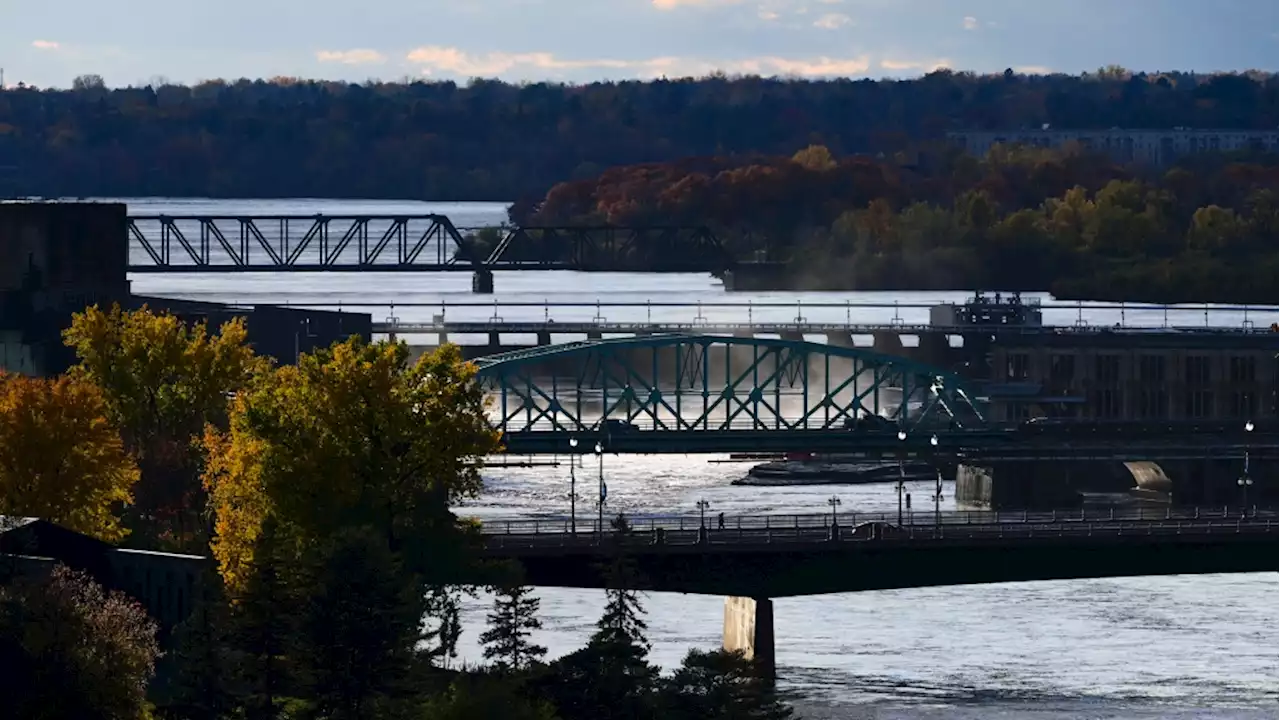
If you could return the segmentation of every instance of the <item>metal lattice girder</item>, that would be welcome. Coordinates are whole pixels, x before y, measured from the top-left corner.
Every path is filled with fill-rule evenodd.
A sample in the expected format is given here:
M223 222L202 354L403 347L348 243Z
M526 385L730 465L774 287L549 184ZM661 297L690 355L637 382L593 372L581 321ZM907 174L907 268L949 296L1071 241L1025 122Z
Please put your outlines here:
M970 430L986 424L959 376L903 358L861 349L790 340L694 335L658 335L646 337L586 341L517 351L478 359L479 379L492 398L491 416L496 428L509 436L524 432L585 433L600 428L602 419L624 422L640 431L674 432L777 431L822 431L838 429L867 416L878 416L907 431L924 428Z
M472 249L445 215L428 214L401 216L336 216L314 215L245 216L130 216L129 238L146 256L130 263L130 271L173 271L330 270L466 269L479 265L479 253Z

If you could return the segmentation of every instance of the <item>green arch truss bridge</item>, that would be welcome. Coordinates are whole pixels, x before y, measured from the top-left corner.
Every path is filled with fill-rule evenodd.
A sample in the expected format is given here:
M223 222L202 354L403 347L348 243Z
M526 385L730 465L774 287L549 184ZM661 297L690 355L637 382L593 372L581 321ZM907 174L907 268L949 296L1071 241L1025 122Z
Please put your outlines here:
M981 434L986 426L982 411L960 377L907 359L861 349L791 340L677 334L578 342L499 354L478 360L479 380L491 398L490 417L510 453L590 452L598 442L605 452L665 453L822 451L829 452L900 448L907 444L938 442L940 438Z

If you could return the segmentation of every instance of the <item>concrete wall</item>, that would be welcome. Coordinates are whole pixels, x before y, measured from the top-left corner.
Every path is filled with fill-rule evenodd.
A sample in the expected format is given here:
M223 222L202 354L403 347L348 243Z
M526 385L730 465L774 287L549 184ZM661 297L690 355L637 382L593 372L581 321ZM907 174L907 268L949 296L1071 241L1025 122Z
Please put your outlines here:
M29 374L51 374L59 372L71 361L70 352L62 346L60 332L69 324L71 313L94 303L107 304L122 300L128 296L127 263L127 218L124 204L86 203L14 203L0 203L0 332L17 333L4 338L5 351L0 356L0 367Z

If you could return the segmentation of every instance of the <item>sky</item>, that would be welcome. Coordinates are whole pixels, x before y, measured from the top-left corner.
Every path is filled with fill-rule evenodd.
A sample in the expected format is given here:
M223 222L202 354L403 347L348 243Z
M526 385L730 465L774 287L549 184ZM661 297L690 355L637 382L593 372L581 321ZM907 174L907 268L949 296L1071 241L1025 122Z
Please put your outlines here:
M77 74L97 73L111 86L140 85L163 80L186 83L218 78L289 76L353 81L412 78L465 80L476 76L516 81L585 81L701 75L712 72L814 77L914 77L939 67L987 73L1004 71L1081 73L1114 64L1137 70L1277 70L1280 14L1276 0L753 0L225 0L53 0L0 0L0 61L8 86L21 81L41 87L66 87Z

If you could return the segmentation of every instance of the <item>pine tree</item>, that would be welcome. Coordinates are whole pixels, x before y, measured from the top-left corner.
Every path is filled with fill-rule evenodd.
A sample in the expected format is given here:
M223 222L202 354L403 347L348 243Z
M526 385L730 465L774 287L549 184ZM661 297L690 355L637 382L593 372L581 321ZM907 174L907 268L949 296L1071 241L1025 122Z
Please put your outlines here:
M568 720L594 720L601 717L635 720L654 717L654 696L658 679L658 669L648 662L650 646L646 636L647 626L643 618L645 612L636 585L636 571L618 544L612 563L606 570L606 604L595 631L585 648L557 661L543 691L554 700L561 715ZM625 520L620 520L615 525L625 527Z
M673 676L664 682L660 700L661 716L673 720L698 720L711 717L727 720L788 720L792 715L791 709L777 699L771 684L758 674L753 663L745 658L741 652L691 650Z
M537 616L541 601L532 595L532 588L521 585L514 585L497 589L493 609L488 616L490 628L481 635L481 642L485 645L484 658L492 662L502 671L522 671L532 663L541 661L547 651L545 647L533 644L530 640L533 631L541 629L542 623Z
M294 630L293 611L279 534L274 518L268 517L262 528L262 533L255 544L252 564L243 588L236 594L231 620L230 641L236 656L238 681L234 692L243 706L248 720L274 720L280 713L280 705L288 686L288 678L283 660Z
M378 533L355 528L339 531L335 538L308 558L309 573L304 585L306 596L300 606L298 669L305 679L317 712L331 720L344 720L385 715L405 697L416 656L415 645L421 637L422 589L414 576L407 573Z
M201 581L202 596L187 619L175 629L173 654L163 659L172 669L173 675L160 704L161 716L184 720L216 720L224 716L233 706L228 689L227 677L230 666L227 660L227 611L218 575L211 571Z

